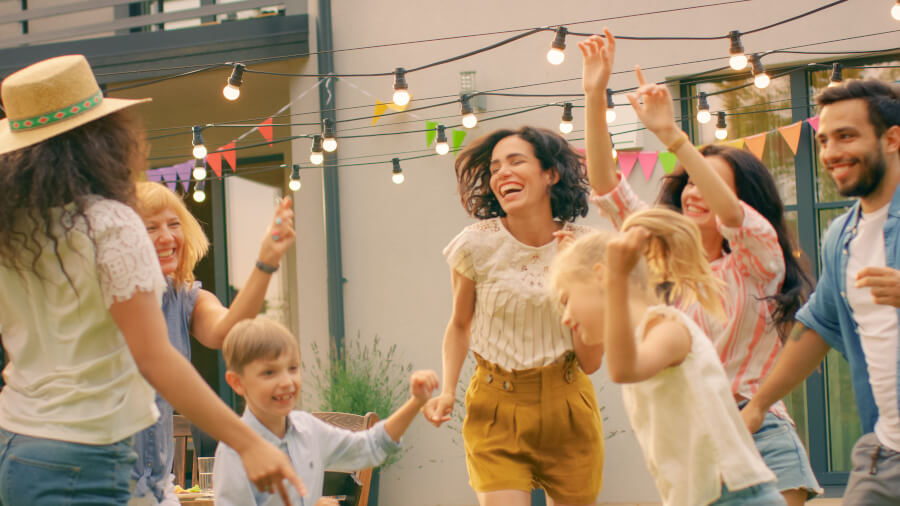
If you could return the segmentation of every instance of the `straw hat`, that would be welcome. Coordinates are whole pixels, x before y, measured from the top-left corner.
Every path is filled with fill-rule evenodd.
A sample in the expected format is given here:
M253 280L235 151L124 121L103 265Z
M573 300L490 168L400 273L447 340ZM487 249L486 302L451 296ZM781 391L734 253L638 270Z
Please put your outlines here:
M41 61L16 72L7 77L0 86L0 96L7 118L0 120L0 155L33 145L130 106L145 102L152 99L126 99L104 98L85 56L79 55L67 55Z

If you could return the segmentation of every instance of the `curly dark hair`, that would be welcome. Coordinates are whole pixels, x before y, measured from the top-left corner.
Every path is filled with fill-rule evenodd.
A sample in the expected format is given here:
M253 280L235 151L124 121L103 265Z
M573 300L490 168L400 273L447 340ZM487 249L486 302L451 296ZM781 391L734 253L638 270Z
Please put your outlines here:
M96 195L131 205L134 199L134 175L137 169L134 165L142 161L144 153L143 131L138 116L130 110L122 110L100 118L31 146L0 155L0 259L8 266L17 270L29 269L36 272L37 262L42 249L42 238L49 238L65 277L72 283L60 257L60 243L63 238L54 234L51 210L71 204L57 219L62 227L64 237L84 216L87 196ZM23 231L20 220L27 220L30 232ZM31 258L30 266L25 262L25 258Z
M483 219L506 216L490 187L492 151L498 142L509 136L517 136L531 144L543 170L556 172L560 180L550 188L552 214L554 219L570 222L587 214L589 185L584 170L584 156L575 151L563 137L547 129L525 126L517 130L501 129L477 139L456 158L455 165L461 202L466 211L473 217Z
M806 299L812 287L812 282L794 254L793 239L787 227L784 216L784 206L778 193L774 179L766 166L752 154L744 150L718 145L708 145L700 150L705 157L717 156L723 159L731 167L734 177L737 197L760 213L775 229L785 262L785 277L778 293L768 298L776 302L771 316L778 329L780 336L784 339L784 330L794 321L794 315ZM658 198L659 204L681 211L681 195L690 178L682 168L665 177ZM722 240L724 249L730 252L730 248L726 240Z

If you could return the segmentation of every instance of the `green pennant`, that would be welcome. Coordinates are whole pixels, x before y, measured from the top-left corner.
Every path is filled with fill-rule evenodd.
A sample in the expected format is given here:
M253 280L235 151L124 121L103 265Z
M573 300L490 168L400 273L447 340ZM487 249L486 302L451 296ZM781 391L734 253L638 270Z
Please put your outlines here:
M466 136L466 130L457 130L453 129L452 132L452 149L455 154L460 148Z
M426 146L429 147L431 146L436 136L436 132L438 123L434 121L426 121Z
M661 151L659 154L659 159L664 169L664 174L670 174L673 170L677 164L677 159L676 155L670 152L666 151Z

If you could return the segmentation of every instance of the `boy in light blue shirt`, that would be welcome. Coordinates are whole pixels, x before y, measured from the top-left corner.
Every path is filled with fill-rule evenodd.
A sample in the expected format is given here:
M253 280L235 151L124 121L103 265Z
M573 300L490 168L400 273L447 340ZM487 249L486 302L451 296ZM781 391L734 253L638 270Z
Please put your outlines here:
M300 391L300 354L297 341L285 327L264 317L238 323L226 336L223 351L227 369L226 380L233 390L246 400L246 408L242 419L257 432L288 455L296 471L307 487L308 495L302 498L292 489L291 504L309 506L320 504L325 469L353 471L379 465L391 454L399 450L399 439L438 385L437 374L432 371L415 371L410 378L411 398L389 417L366 431L353 432L332 426L304 411L294 410ZM220 441L216 453L213 481L216 506L275 506L284 504L278 495L256 489L246 475L237 452Z

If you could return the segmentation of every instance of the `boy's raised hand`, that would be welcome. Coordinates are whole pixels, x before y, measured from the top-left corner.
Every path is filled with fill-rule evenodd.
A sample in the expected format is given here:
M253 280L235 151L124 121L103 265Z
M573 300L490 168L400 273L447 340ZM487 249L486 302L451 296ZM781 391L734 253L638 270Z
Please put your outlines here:
M635 92L626 95L641 122L665 144L670 145L682 135L680 130L675 122L673 102L667 86L658 84L647 83L639 66L635 65L635 71L639 86Z
M585 94L596 93L605 95L614 62L616 42L613 36L608 29L604 28L605 40L598 35L594 35L578 44L583 56L583 86Z
M438 388L439 383L437 374L431 370L420 370L412 373L410 380L410 392L413 398L414 398L423 405L432 397L434 390Z

